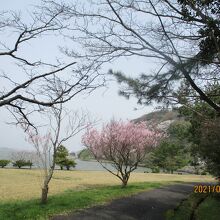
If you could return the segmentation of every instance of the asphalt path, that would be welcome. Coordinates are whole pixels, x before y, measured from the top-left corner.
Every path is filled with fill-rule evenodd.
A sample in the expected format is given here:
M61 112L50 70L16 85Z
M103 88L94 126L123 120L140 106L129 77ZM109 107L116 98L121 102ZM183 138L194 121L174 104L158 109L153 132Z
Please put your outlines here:
M117 199L106 205L102 205L89 208L79 212L70 213L69 215L65 216L56 216L51 219L56 220L161 220L165 219L165 214L168 209L172 209L176 207L183 199L187 198L188 195L193 192L193 186L199 183L186 183L182 184L179 184L164 186L156 189L143 192L137 194L129 197Z

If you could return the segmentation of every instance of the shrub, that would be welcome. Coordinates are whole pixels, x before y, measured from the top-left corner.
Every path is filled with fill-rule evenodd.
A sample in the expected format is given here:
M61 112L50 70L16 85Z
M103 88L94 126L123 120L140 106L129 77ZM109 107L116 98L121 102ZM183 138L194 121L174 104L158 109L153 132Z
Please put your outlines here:
M33 165L33 162L29 160L27 161L26 162L25 166L29 166L30 168L31 169Z
M27 161L20 159L22 160L18 160L14 162L13 161L13 166L16 167L20 168L19 169L24 166L27 166Z
M202 171L201 174L202 175L207 175L207 172L206 171Z
M67 170L69 170L71 166L72 167L75 167L76 163L74 160L69 159L65 159L65 161L63 161L63 166L65 166Z
M10 162L10 160L0 160L0 167L3 168L9 164Z
M152 173L160 173L160 169L158 167L154 167L153 169L152 167Z

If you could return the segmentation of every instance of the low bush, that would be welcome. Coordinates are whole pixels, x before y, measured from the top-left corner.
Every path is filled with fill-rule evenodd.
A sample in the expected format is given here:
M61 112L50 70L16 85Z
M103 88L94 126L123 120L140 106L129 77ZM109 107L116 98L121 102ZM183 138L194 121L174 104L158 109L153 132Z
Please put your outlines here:
M21 159L22 160L18 160L14 162L13 161L13 166L16 167L18 167L20 169L22 167L26 166L30 166L31 168L32 164L30 161L28 161Z
M0 160L0 167L3 168L9 164L10 162L10 160Z
M202 171L201 174L202 175L207 175L207 172L206 171Z
M160 173L160 169L158 167L154 167L153 169L152 167L152 173Z

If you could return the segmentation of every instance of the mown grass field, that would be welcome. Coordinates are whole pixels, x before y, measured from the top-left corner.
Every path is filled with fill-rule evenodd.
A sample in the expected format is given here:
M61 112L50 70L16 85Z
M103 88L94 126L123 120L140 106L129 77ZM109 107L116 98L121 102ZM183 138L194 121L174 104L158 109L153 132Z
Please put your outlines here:
M77 189L67 190L61 193L54 195L50 195L47 204L45 205L40 204L39 199L21 200L17 201L3 202L0 201L0 219L3 220L47 220L54 216L59 215L65 215L72 212L97 205L105 204L116 198L126 197L139 192L157 188L164 184L158 183L149 183L144 182L142 183L131 183L127 187L122 189L119 185L109 186L94 186L90 188L78 190Z
M0 190L0 202L7 202L15 200L26 200L38 198L40 197L41 189L42 178L42 174L39 170L17 169L0 169L0 179L1 183ZM110 173L102 171L55 171L53 179L51 181L49 191L49 196L58 194L63 192L67 190L81 190L95 187L121 185L120 181ZM215 180L210 176L188 175L162 174L141 173L132 173L128 184L131 183L139 183L143 182L154 183L165 183L178 181L187 182L207 182Z

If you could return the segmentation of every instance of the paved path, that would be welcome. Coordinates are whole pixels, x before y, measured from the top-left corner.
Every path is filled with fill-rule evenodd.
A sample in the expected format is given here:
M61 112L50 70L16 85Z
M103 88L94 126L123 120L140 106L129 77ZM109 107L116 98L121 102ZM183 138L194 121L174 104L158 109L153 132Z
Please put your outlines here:
M57 216L52 219L55 220L161 220L165 219L165 214L166 210L176 207L181 200L185 198L193 191L193 186L196 184L190 183L180 184L166 186L152 190L140 193L130 197L113 200L112 202L106 205L98 206L86 209L80 212L73 213L66 216Z

